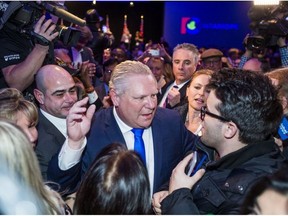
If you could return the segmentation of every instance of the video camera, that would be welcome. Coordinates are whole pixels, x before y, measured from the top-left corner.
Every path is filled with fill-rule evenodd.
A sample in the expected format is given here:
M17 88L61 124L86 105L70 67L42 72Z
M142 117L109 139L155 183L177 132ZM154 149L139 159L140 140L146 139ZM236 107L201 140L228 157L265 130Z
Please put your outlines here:
M68 22L81 26L85 26L86 24L85 20L83 20L65 10L53 2L49 3L45 2L11 1L2 17L3 18L7 20L4 24L3 22L2 25L6 25L9 28L25 34L29 37L37 40L44 45L48 45L49 41L39 35L35 33L33 28L37 21L45 14L48 19L50 18L50 14L54 15ZM72 27L67 27L63 25L56 25L56 29L54 30L59 32L58 39L63 42L64 46L75 46L80 36L80 31Z
M251 22L249 26L252 31L252 35L247 38L247 48L253 51L259 51L263 50L267 47L277 46L277 41L279 37L288 37L288 7L287 2L282 2L277 6L255 6L251 7L248 13L248 17L250 18Z

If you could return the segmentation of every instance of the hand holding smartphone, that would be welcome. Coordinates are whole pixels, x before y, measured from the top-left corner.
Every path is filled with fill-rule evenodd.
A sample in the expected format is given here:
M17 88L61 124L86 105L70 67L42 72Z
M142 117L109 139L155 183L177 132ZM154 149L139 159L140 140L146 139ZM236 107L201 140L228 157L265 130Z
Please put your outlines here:
M198 148L198 150L193 152L193 157L190 161L186 168L187 174L188 176L192 176L200 169L204 167L205 167L205 163L207 163L207 154L204 154L200 152L196 152L200 150Z
M158 57L160 53L158 49L150 49L149 52L152 56Z

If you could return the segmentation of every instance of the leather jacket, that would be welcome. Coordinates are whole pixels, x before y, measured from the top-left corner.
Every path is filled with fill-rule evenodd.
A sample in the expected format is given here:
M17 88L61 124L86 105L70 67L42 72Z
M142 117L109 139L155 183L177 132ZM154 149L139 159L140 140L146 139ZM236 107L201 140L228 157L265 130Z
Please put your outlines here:
M261 177L272 173L278 170L284 160L284 158L278 147L274 142L273 139L259 143L250 144L238 150L223 157L216 161L210 162L207 165L205 174L193 187L191 191L187 188L182 188L175 191L164 199L161 204L162 214L239 214L241 205L249 188Z

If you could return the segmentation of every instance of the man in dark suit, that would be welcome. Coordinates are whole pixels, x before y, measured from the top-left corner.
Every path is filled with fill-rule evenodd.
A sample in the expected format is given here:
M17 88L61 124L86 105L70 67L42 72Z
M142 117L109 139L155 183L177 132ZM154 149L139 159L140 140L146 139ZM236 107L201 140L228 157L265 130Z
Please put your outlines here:
M95 87L95 91L96 91L101 101L103 101L104 97L108 95L109 93L109 82L111 78L111 75L113 70L116 66L118 64L118 60L112 57L105 62L104 61L103 68L102 82L99 86Z
M66 134L66 118L70 109L77 100L77 96L75 83L71 75L64 69L55 65L46 65L37 72L36 79L36 83L37 89L34 89L34 93L35 97L39 103L40 108L39 113L39 122L37 126L39 136L38 137L37 145L35 150L39 161L42 175L46 181L46 173L49 161L53 155L57 153L64 143Z
M114 106L97 112L90 131L88 135L87 145L84 153L82 159L80 158L85 146L85 135L89 130L91 125L87 124L87 116L92 116L89 111L87 115L83 114L84 108L80 106L86 105L81 101L77 102L71 109L67 118L67 125L74 125L68 129L68 141L63 146L59 154L54 156L48 168L48 176L49 180L55 181L61 185L61 190L73 190L80 180L80 171L85 172L100 151L106 146L114 142L121 143L129 149L137 151L142 157L143 161L146 165L150 181L151 191L157 191L161 185L168 181L172 171L175 166L181 159L181 157L194 148L195 136L187 130L181 120L179 115L174 111L157 107L157 82L154 76L148 67L142 63L134 61L126 61L116 66L113 72L110 82L110 95L113 102ZM136 148L135 136L133 131L138 129L142 130L143 146L141 151ZM79 150L80 155L77 159L74 153ZM73 158L68 160L70 152L73 154ZM82 162L77 164L78 160Z
M174 48L173 53L172 60L173 68L173 72L175 79L164 86L161 90L158 96L158 106L163 107L170 109L180 106L187 102L186 97L186 90L189 83L193 74L196 70L199 59L199 54L198 50L195 45L187 43L182 43L184 44L179 44Z

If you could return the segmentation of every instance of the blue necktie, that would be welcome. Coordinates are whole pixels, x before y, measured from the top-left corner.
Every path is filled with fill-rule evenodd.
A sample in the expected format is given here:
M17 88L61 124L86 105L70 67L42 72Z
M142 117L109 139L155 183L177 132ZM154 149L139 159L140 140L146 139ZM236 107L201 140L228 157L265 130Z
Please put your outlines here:
M144 129L137 128L133 128L132 131L134 134L134 151L136 151L140 156L144 164L145 165L146 165L146 161L145 150L144 142L142 138L142 135L144 131Z

